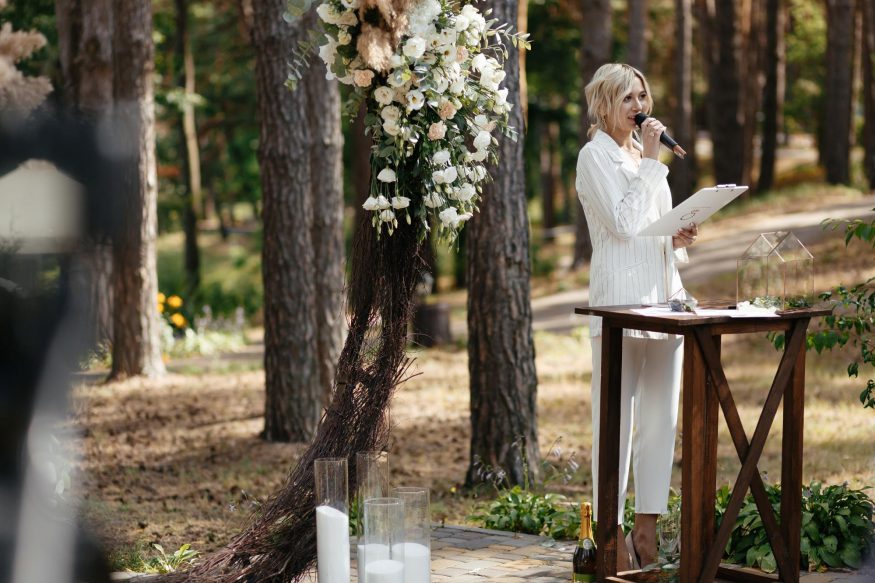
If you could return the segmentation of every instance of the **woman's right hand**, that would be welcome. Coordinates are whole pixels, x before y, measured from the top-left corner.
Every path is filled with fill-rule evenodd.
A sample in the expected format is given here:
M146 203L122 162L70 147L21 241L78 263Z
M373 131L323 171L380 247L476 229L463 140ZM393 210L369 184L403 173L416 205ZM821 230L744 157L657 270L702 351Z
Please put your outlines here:
M641 135L643 150L643 157L658 160L660 144L659 139L666 128L658 119L649 116L641 125Z

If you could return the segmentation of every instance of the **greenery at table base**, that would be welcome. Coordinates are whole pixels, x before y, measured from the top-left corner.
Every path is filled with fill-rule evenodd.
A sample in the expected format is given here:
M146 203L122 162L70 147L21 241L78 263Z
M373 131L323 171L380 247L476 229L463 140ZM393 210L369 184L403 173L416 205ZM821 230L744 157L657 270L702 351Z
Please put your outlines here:
M811 571L824 571L828 568L859 568L872 549L875 532L873 520L873 501L865 492L868 488L856 489L849 487L848 483L826 486L815 480L802 489L801 568ZM565 496L516 487L499 489L498 498L470 517L485 528L549 536L560 540L574 540L579 530L579 503L570 503ZM748 494L740 511L725 551L724 561L773 572L778 568L752 494ZM724 486L716 491L715 528L719 528L731 495L730 486ZM766 490L776 516L780 519L780 484L769 484ZM631 530L634 520L634 494L627 497L624 512L624 530ZM664 570L665 580L671 580L675 573L674 557L660 556L660 564L653 567ZM681 497L673 495L669 501L670 512L679 512Z

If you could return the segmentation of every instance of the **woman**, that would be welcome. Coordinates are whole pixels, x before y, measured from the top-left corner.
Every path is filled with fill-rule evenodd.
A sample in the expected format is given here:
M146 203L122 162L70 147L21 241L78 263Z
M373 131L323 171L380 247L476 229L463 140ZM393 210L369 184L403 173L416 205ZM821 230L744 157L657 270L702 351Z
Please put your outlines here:
M640 142L636 139L635 114L651 112L652 102L648 82L642 73L626 64L608 64L599 68L585 89L591 124L588 141L578 157L576 186L587 221L593 247L590 275L590 306L664 302L682 286L675 262L687 262L686 247L695 242L698 232L694 224L672 237L636 236L639 231L672 208L671 194L666 179L668 168L658 160L660 137L666 126L653 117L641 123ZM682 337L648 332L626 330L623 342L620 445L618 535L622 537L623 509L626 495L631 454L635 485L635 525L626 542L630 554L618 553L618 570L653 563L657 558L656 521L659 514L666 512L675 440L682 354ZM593 487L597 494L601 355L601 318L591 318L592 355Z

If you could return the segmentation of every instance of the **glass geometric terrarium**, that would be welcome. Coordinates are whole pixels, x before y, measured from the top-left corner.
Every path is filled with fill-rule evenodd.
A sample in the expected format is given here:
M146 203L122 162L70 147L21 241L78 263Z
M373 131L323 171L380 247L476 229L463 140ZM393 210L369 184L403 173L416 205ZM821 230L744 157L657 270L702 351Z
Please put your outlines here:
M789 308L810 305L813 294L813 256L795 235L790 231L779 231L760 234L750 245L737 261L737 304L744 305L744 301L755 307L783 310Z

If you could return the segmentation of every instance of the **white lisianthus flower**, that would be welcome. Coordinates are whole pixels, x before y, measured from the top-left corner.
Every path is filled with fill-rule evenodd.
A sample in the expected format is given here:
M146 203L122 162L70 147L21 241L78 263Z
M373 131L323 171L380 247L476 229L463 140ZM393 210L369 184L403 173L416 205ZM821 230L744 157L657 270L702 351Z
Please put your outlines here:
M474 185L470 183L465 183L456 189L456 195L458 200L462 202L468 202L475 196L476 192Z
M378 210L378 201L376 197L370 196L364 203L362 206L365 210L369 211L373 211Z
M485 19L475 6L468 4L461 9L460 14L469 19L469 26L467 30L474 33L476 36L480 36L486 28L486 23Z
M375 99L379 104L384 105L389 105L392 103L394 95L394 91L390 88L386 86L380 86L374 91L374 95Z
M474 139L473 144L478 151L482 151L486 149L491 143L491 136L489 132L483 131L481 130Z
M368 69L358 69L360 70L355 70L353 74L354 78L355 84L360 87L367 87L371 85L374 76L374 72Z
M377 198L377 209L382 210L390 208L391 204L387 198L383 195L379 195Z
M435 75L433 82L433 89L436 93L441 94L445 93L449 86L449 82L444 75Z
M440 213L439 217L444 226L455 229L460 224L470 219L473 215L469 213L458 214L456 207L449 207Z
M487 61L487 57L482 53L478 53L471 61L471 69L477 71L481 71L484 66L486 65Z
M389 105L382 108L381 111L381 116L384 120L389 121L398 121L401 116L401 112L399 108L395 106Z
M446 134L447 128L443 121L439 121L430 125L428 132L428 138L431 140L439 140L444 138Z
M488 154L488 150L485 149L481 150L477 150L473 153L469 153L470 159L471 161L482 162L487 158Z
M463 77L455 80L450 84L449 91L454 95L463 95L465 88L465 83Z
M360 5L360 0L340 0L343 6L348 10L352 10L357 9Z
M341 28L338 33L337 38L337 43L340 45L346 45L350 43L352 38L350 34L346 28Z
M436 208L443 205L444 201L443 197L436 192L432 192L425 196L423 202L426 207L431 208Z
M453 182L457 179L458 175L458 170L454 166L450 166L443 170L443 174L444 182L448 184Z
M448 164L451 158L450 152L447 150L440 150L434 153L432 158L432 162L436 165L443 165Z
M493 120L490 120L485 114L480 114L475 116L474 123L479 129L484 131L491 132L495 129L497 123Z
M413 90L408 92L406 98L408 111L417 110L421 109L425 102L425 97L422 91L417 90Z
M385 222L389 222L395 220L395 213L391 210L386 209L381 211L379 217L381 221Z
M322 61L328 66L329 70L334 65L337 54L337 43L330 37L325 37L329 40L327 43L319 47L319 55Z
M404 45L403 50L403 54L407 57L415 60L421 58L425 52L426 44L425 40L420 37L409 38Z
M402 66L405 62L402 56L394 52L389 61L389 66L394 69Z
M319 5L316 10L317 14L322 21L331 24L337 24L336 20L337 20L339 16L336 10L331 5L326 2Z
M481 181L485 179L487 175L487 171L485 167L481 165L477 165L472 168L473 175L477 182Z
M388 168L384 168L379 172L377 177L379 181L389 183L396 182L396 174L393 169L386 167Z
M432 172L432 179L435 184L443 184L446 182L444 172L444 170L437 170Z
M401 209L409 207L410 199L407 197L400 196L396 196L391 199L391 204L394 209Z

